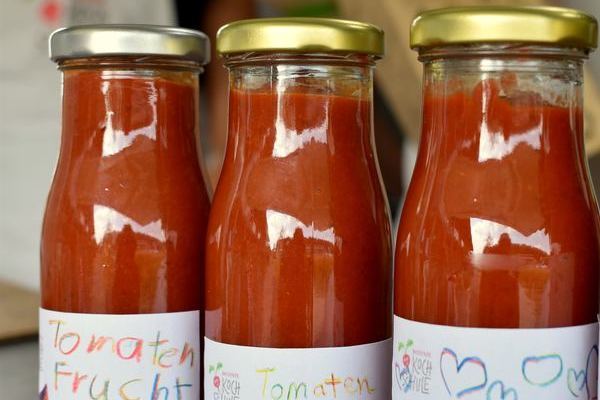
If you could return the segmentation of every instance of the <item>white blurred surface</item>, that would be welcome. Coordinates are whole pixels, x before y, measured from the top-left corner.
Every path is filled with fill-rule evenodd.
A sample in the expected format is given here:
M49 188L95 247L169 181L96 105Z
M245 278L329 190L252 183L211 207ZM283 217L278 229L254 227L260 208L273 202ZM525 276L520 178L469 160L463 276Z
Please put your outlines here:
M60 74L47 55L47 37L51 31L61 26L90 23L127 23L174 24L174 2L167 0L36 0L23 1L0 0L0 279L8 280L32 288L39 287L39 239L44 206L58 154L60 139Z

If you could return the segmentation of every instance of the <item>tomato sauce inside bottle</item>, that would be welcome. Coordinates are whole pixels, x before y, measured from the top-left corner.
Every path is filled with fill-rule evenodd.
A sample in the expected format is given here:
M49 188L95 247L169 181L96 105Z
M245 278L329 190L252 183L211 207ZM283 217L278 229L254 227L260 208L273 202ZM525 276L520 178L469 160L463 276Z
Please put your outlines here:
M397 314L419 321L460 326L511 328L534 328L578 325L594 321L597 310L598 250L596 206L588 185L587 170L582 158L582 113L580 108L549 104L536 93L524 92L508 99L502 92L516 90L509 74L500 83L494 80L482 80L472 91L460 90L446 96L431 88L425 90L422 149L407 199L398 240L395 301Z
M42 307L58 311L93 313L126 314L197 310L202 306L201 282L203 258L202 242L208 217L209 200L200 167L196 143L197 123L197 82L174 74L170 76L142 77L111 71L70 70L65 72L63 87L63 137L59 161L45 216L42 244Z
M344 346L374 342L385 339L389 333L389 280L390 246L386 239L389 231L386 208L371 143L371 104L369 100L347 96L315 94L296 90L290 93L246 92L235 89L230 92L230 132L228 149L211 216L207 254L207 335L226 343L272 347L315 347Z

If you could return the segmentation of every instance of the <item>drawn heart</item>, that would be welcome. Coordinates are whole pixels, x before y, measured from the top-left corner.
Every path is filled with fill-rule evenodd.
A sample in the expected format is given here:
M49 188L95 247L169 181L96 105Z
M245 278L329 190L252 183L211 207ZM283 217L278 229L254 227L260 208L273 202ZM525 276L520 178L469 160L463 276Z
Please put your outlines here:
M522 362L522 374L524 378L529 384L537 386L544 387L551 385L559 379L563 372L563 361L559 354L549 354L547 355L525 357Z
M567 385L569 390L573 396L578 397L585 386L586 380L586 374L585 370L576 371L575 369L569 368L567 375Z
M511 388L506 388L502 381L495 381L488 387L487 396L487 400L518 400L518 395L515 389Z
M597 385L598 383L597 379L598 375L598 361L599 355L598 346L594 345L590 350L588 354L586 365L585 382L586 390L589 400L598 400L598 389Z
M440 359L440 368L442 377L448 394L457 398L461 398L465 395L484 389L487 384L487 372L486 367L482 360L476 357L468 357L459 362L459 360L455 352L450 349L446 348L441 352Z

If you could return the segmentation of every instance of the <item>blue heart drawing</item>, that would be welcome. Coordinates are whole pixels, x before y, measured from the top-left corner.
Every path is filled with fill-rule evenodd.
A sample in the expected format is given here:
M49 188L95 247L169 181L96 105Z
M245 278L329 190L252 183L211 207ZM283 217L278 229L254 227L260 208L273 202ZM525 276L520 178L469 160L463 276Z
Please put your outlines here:
M589 400L597 400L598 398L597 378L598 372L598 359L599 353L598 346L594 345L590 350L586 361L585 382L586 390Z
M557 354L547 354L549 355L535 356L530 356L523 359L522 364L522 374L524 378L529 384L542 387L548 386L554 383L559 379L563 372L563 362L561 356ZM540 377L540 375L548 374L546 377ZM534 373L536 373L534 377L530 376ZM550 373L548 373L547 369L550 369Z
M512 388L506 388L502 381L497 380L492 383L488 388L487 393L487 400L518 400L518 395L516 390Z
M460 363L458 357L454 351L445 347L440 354L440 371L447 391L450 396L454 396L460 398L468 394L484 389L488 380L486 367L483 361L476 357L465 357ZM459 380L462 371L462 379L468 381L472 381L467 383L463 382L464 387L458 388L454 387L462 385L458 382L453 381L453 379ZM451 363L450 370L446 370L449 364L444 362L445 359L450 359ZM474 376L473 372L480 375L480 377ZM467 366L470 370L466 370Z
M586 371L584 370L577 371L573 368L569 368L567 374L567 386L572 395L579 398L579 395L583 389L586 383Z

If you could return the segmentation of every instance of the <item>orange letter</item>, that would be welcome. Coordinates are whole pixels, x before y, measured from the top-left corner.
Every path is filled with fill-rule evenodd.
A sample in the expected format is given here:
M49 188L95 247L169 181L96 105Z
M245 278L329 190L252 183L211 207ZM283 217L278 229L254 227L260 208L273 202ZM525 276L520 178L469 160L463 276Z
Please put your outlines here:
M158 365L162 368L169 368L173 365L171 364L163 364L162 359L163 361L163 357L168 358L173 356L177 354L177 349L173 348L170 349L163 352L162 352L158 359Z
M323 382L327 385L331 385L333 389L333 397L337 399L336 385L342 382L340 379L336 378L334 374L332 372L331 376L332 377L327 379Z
M116 345L117 354L121 359L128 360L135 358L135 360L139 363L141 359L142 353L143 340L138 338L126 337L119 340ZM122 344L127 341L132 342L133 347L133 351L127 356L124 355L122 351Z
M368 382L368 377L367 379L366 377L361 380L362 379L357 378L357 381L359 389L358 388L359 393L362 393L363 387L364 384L366 387L366 392L370 394L375 392L375 389L371 388Z
M186 342L182 351L181 356L179 361L179 365L181 365L185 362L188 357L190 358L190 367L193 367L194 359L194 351L193 347Z
M71 332L70 332L61 336L61 337L58 343L58 347L61 353L65 355L69 355L73 353L78 347L80 342L80 337L77 333ZM64 350L62 345L65 340L72 337L73 337L75 338L75 342L69 350Z
M134 379L127 382L126 382L120 387L119 392L120 397L124 400L140 400L140 398L139 397L133 398L128 397L125 393L125 387L134 382L138 382L141 380L139 379Z
M76 372L74 377L72 387L72 391L73 393L77 393L79 387L81 382L82 381L88 377L87 375L79 375L79 372Z
M160 337L160 331L157 331L156 341L152 342L149 342L147 345L150 347L154 347L154 353L152 359L152 363L153 365L157 365L157 361L158 347L168 342L168 340L161 340Z
M58 339L60 327L64 322L65 321L59 320L50 320L49 323L51 325L57 325L55 333L54 343L54 347L56 348L58 344Z
M90 342L87 348L87 353L91 353L94 351L101 351L105 344L110 340L112 344L111 345L111 349L114 354L115 350L115 343L113 337L101 336L96 340L96 336L92 335Z

